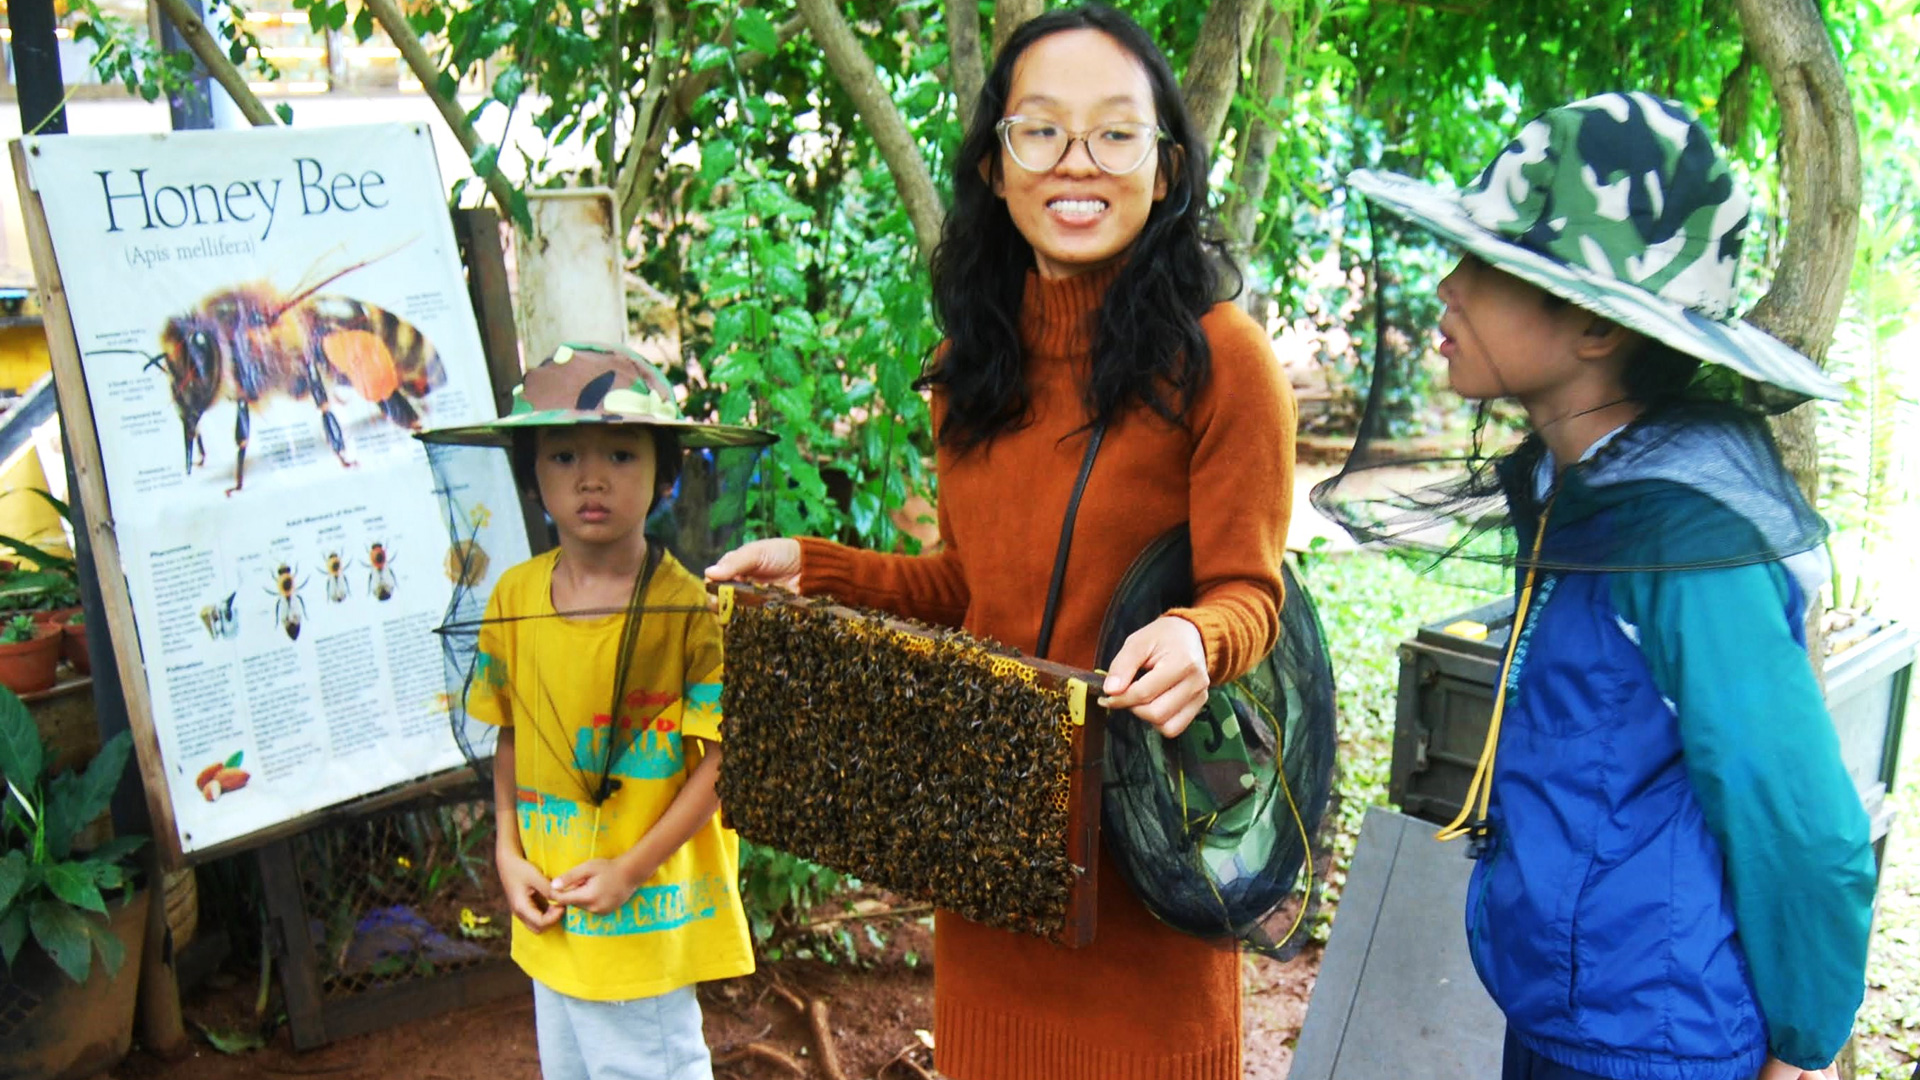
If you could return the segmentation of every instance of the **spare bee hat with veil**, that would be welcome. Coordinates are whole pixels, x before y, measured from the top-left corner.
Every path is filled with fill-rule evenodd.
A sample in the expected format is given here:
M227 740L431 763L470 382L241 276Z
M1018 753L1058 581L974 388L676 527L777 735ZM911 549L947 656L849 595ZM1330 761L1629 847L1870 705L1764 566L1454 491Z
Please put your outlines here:
M616 345L568 343L526 373L507 414L490 422L423 432L450 536L449 575L456 585L441 633L453 731L476 768L490 761L497 729L470 713L484 697L507 695L515 718L536 718L556 713L545 675L528 686L504 678L493 643L512 639L522 651L547 637L526 634L537 620L564 619L568 627L591 627L599 620L619 620L609 698L590 715L515 726L554 741L543 759L565 763L566 777L544 777L544 796L598 807L619 788L621 775L641 775L679 757L677 730L693 710L718 708L702 681L719 670L719 630L696 574L711 556L733 544L745 522L760 451L776 437L748 427L688 420L661 371L630 350ZM621 427L670 433L685 456L656 462L656 477L672 494L654 496L647 527L647 556L626 605L602 610L556 610L549 596L506 615L487 604L503 571L479 544L480 529L493 517L486 504L517 500L510 479L513 455L529 461L537 431L591 426ZM550 656L556 679L599 678L582 655Z
M1385 438L1384 405L1402 396L1409 372L1379 353L1356 444L1341 473L1314 487L1312 504L1360 540L1547 570L1674 569L1740 565L1780 559L1820 547L1827 531L1781 463L1763 415L1841 393L1810 359L1735 315L1736 283L1750 204L1740 182L1698 119L1679 104L1640 93L1608 93L1547 111L1528 123L1465 190L1450 190L1389 173L1360 170L1348 176L1350 190L1468 255L1649 338L1648 353L1685 383L1589 452L1587 460L1558 474L1537 434L1492 453L1483 448L1495 429L1483 405L1468 453L1412 460Z

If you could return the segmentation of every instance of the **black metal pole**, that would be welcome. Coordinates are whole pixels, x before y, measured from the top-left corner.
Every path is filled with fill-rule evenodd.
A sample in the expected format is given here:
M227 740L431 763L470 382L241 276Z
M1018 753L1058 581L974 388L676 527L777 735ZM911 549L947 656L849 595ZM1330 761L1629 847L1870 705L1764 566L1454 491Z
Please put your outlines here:
M24 131L42 134L66 134L66 118L62 102L65 94L54 31L56 22L52 0L17 0L8 6L17 78L18 104ZM103 742L130 727L110 633L103 607L90 539L64 420L61 429L79 589L85 620L89 655L99 659L92 672L96 724ZM139 769L130 767L122 776L111 807L117 833L150 833L152 829Z
M55 10L52 0L14 0L8 11L22 131L31 134L65 134L67 129L63 104L64 88L59 63Z

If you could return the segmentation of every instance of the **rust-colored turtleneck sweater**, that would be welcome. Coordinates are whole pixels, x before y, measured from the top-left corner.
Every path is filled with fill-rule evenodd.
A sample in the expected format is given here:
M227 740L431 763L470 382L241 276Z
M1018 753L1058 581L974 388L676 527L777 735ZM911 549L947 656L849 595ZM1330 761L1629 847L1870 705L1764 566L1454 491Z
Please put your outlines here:
M1264 332L1238 308L1223 302L1202 319L1212 353L1211 380L1181 426L1136 407L1108 429L1079 508L1050 659L1092 668L1101 618L1124 571L1151 541L1183 520L1191 523L1197 603L1176 613L1199 627L1214 681L1239 676L1275 644L1294 455L1295 403ZM1239 972L1235 950L1172 931L1143 909L1108 857L1100 859L1096 939L1088 948L1068 949L938 912L935 935L937 1068L955 1080L1241 1080ZM801 589L986 635L1031 653L1035 645L1064 512L1087 445L1081 392L1090 362L1093 317L1113 276L1111 272L1062 280L1028 279L1021 320L1032 407L1031 423L963 456L938 452L940 551L916 557L864 552L820 540L803 540Z

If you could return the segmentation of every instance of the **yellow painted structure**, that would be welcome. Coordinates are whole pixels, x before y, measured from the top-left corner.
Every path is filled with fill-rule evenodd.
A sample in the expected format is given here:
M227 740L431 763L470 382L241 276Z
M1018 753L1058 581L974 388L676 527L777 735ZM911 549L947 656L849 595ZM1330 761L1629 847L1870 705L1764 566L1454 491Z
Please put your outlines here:
M40 445L58 446L57 412L43 421L42 429L16 447L0 463L0 535L14 537L51 553L72 555L63 520L46 500L33 492L63 490L65 485L51 486L39 452ZM50 368L49 351L40 318L30 315L0 316L0 389L23 394L48 375Z
M38 317L30 316L0 317L0 388L22 394L50 370L50 358L46 338Z

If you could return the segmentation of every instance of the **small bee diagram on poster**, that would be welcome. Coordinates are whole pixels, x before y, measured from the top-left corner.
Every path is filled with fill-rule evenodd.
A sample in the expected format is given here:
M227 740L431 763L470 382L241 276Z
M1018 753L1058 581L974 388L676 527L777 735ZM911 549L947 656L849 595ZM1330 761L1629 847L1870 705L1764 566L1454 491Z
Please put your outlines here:
M11 148L43 297L59 400L80 478L94 552L156 833L169 864L191 862L269 839L318 810L465 765L449 726L448 683L436 634L457 585L485 590L491 582L454 580L471 571L491 577L529 554L520 504L504 459L458 500L475 517L453 531L487 559L450 560L448 521L416 429L491 420L496 402L428 130L418 124L17 139Z

